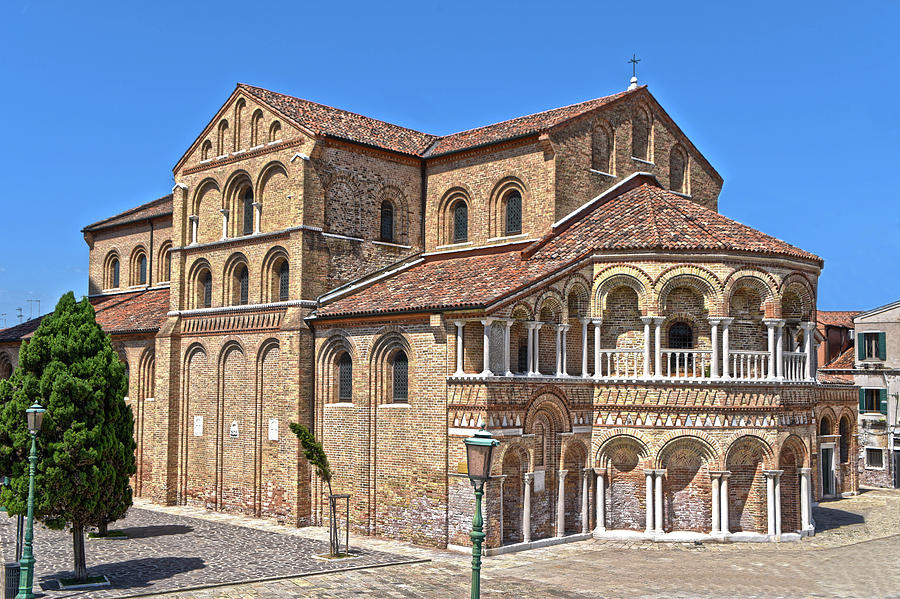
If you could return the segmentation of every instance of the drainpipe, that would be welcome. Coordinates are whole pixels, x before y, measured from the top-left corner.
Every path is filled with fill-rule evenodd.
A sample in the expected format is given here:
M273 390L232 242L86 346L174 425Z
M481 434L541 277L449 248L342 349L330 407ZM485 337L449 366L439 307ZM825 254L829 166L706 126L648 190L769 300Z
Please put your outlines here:
M148 262L147 283L148 287L152 285L152 275L153 255L154 249L153 244L154 232L154 228L152 219L148 219L148 223L150 227L150 240L148 254Z
M426 226L426 213L427 179L427 165L425 160L421 160L421 181L420 186L421 190L420 199L420 230L422 247L422 251L425 251L426 244L425 240Z

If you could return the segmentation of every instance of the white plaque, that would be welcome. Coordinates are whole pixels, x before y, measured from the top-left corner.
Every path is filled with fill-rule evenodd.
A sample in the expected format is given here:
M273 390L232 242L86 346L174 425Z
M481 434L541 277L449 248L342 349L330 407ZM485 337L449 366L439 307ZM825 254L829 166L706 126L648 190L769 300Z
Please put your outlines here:
M278 418L272 418L268 420L268 441L278 441Z
M193 431L194 436L202 436L203 432L203 416L194 416Z
M229 435L232 438L236 438L239 436L238 423L236 420L233 420L230 426Z
M535 493L544 491L545 486L545 470L536 470L534 473L534 491Z

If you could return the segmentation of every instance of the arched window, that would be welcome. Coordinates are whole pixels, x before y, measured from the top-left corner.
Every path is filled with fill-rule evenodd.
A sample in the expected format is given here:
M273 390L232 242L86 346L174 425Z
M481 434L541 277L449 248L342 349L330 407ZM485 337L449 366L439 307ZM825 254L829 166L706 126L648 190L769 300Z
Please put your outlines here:
M163 263L163 269L164 281L171 281L171 248L165 251Z
M271 124L269 132L269 142L273 142L279 140L281 132L281 127L280 122L276 120Z
M649 119L646 113L643 109L638 109L632 119L632 156L639 159L645 160L649 160L650 124Z
M212 158L212 142L208 139L203 142L201 149L201 160L208 160Z
M281 263L278 271L279 295L279 301L287 301L289 298L289 266L286 260Z
M840 444L839 442L840 462L845 463L849 461L850 442L851 428L849 419L845 417L842 417L839 422Z
M211 307L212 295L212 277L209 270L205 270L200 275L198 279L199 284L198 293L198 302L200 307L207 308Z
M394 212L392 204L386 200L382 202L380 210L380 240L386 242L392 242L394 239Z
M610 162L610 149L609 136L604 126L598 125L594 127L592 138L592 153L591 160L593 169L605 173L611 173Z
M338 402L352 402L352 361L349 353L343 353L338 362Z
M393 360L392 369L392 401L395 403L408 403L408 358L404 351L398 351Z
M453 224L452 239L453 243L458 243L467 241L468 215L468 211L466 203L460 200L453 206Z
M218 130L217 147L216 151L218 156L224 155L227 151L227 136L229 128L228 120L222 120L219 125Z
M243 230L243 235L249 235L253 233L253 203L254 201L252 188L247 187L243 193L242 204Z
M109 274L110 286L112 288L119 288L120 284L120 264L118 258L113 258L110 263L110 276Z
M522 199L521 194L517 191L513 191L508 194L506 201L505 220L506 235L512 235L522 233Z
M244 305L248 304L249 286L249 272L246 266L242 264L237 267L235 274L234 288L235 296L235 303L238 305Z
M677 192L684 193L685 189L684 185L685 165L684 155L678 147L674 147L670 155L669 174L669 185L670 189Z
M831 430L832 428L830 419L828 417L824 417L820 420L819 433L821 435L832 435Z
M141 254L138 259L138 284L143 285L147 284L147 259L145 254Z
M261 110L257 109L252 116L251 125L251 148L261 144L260 135L260 131L262 126L263 114Z
M676 322L671 325L668 334L668 347L672 349L689 349L693 348L693 332L691 327L688 323L682 322Z

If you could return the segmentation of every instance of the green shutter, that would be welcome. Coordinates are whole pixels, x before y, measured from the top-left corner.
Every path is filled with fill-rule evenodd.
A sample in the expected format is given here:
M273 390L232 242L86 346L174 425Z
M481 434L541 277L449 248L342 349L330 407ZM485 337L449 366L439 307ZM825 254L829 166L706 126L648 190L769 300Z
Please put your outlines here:
M860 388L858 394L859 392L859 413L865 413L865 389Z
M886 334L883 332L881 332L877 334L878 336L878 357L881 361L886 359Z
M858 358L860 361L864 360L866 356L865 353L865 333L859 333L856 340L858 352Z
M888 411L887 396L887 389L879 389L879 410L881 414L886 415Z

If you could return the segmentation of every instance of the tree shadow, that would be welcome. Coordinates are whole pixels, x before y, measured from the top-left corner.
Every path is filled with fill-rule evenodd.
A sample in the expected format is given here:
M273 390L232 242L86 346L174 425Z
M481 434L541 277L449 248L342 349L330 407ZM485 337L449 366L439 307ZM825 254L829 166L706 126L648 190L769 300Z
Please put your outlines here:
M133 527L118 529L126 534L128 538L149 538L170 535L185 534L193 531L195 529L192 526L172 524L174 525L156 525Z
M856 524L860 524L865 522L864 517L858 513L827 507L820 506L813 508L813 516L817 532L822 532Z
M132 589L150 587L156 581L165 580L177 575L206 567L204 560L197 557L161 557L157 558L142 558L113 563L99 565L88 568L88 576L106 576L110 582L110 586L105 589ZM59 590L58 579L75 577L73 571L61 571L50 574L41 574L37 581L43 591ZM72 595L88 593L95 589L73 590Z

